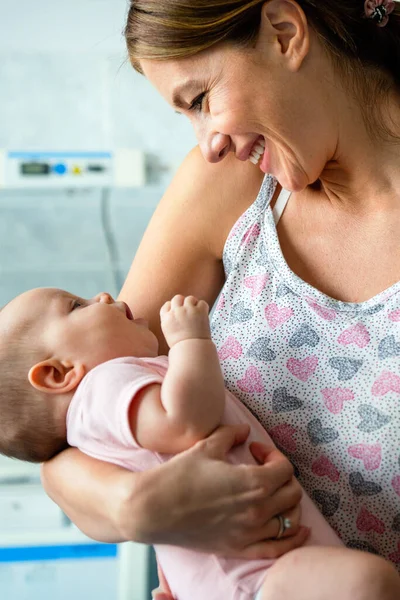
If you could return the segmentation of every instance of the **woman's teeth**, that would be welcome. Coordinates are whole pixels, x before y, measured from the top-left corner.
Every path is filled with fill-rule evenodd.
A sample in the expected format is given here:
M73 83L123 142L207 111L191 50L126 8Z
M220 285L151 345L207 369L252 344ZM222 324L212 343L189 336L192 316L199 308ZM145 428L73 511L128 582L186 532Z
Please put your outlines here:
M265 143L264 139L259 139L253 148L251 154L250 152L249 160L255 165L258 163L260 158L263 154L265 150Z

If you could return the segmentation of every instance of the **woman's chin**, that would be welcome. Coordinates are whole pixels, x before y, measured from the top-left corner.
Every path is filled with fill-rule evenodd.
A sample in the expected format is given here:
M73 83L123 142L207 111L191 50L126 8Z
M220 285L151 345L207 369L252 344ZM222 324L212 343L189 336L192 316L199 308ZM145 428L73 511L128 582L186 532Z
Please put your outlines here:
M309 184L308 180L303 173L298 174L283 172L281 171L276 173L270 173L279 183L282 187L282 188L292 192L300 192L306 188Z

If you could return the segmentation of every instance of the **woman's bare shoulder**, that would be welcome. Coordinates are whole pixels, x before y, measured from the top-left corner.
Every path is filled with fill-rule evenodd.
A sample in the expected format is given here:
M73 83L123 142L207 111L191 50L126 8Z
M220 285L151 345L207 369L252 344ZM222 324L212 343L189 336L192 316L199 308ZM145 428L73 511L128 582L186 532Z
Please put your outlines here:
M198 146L189 153L182 166L173 185L174 189L184 183L185 188L182 200L195 211L197 223L202 224L202 228L208 225L209 243L213 245L216 255L221 256L226 238L234 224L240 216L254 201L259 191L263 178L263 173L251 163L237 160L233 154L228 155L225 159L218 163L208 163L203 157ZM170 201L167 195L166 202ZM218 227L214 226L218 223Z

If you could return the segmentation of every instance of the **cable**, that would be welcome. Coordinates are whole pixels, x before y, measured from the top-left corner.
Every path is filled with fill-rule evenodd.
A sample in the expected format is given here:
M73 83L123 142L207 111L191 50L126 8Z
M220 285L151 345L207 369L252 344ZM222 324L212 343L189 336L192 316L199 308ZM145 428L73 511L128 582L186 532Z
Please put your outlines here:
M110 188L101 188L101 202L100 206L101 214L101 223L108 255L110 266L112 272L115 288L118 294L122 287L123 283L123 275L119 266L120 263L118 249L115 237L110 224L110 202L111 192Z

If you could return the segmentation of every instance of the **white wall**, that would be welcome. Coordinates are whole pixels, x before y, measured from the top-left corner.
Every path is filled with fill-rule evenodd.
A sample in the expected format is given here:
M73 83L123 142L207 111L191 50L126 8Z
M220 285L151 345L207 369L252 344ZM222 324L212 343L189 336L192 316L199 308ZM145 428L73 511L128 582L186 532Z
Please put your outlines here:
M115 147L135 147L158 156L162 163L174 170L190 148L196 143L188 121L174 113L143 77L137 74L128 63L122 34L127 8L126 0L0 0L0 147L15 149L111 149Z

